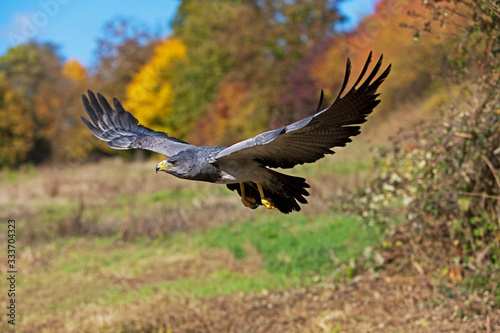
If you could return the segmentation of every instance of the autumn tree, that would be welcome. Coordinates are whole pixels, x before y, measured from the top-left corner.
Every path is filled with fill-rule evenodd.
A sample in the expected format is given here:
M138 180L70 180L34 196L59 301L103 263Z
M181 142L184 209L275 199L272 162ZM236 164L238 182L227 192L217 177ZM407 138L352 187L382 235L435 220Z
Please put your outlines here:
M76 60L75 59L71 59L71 60L64 62L62 69L62 74L65 79L75 82L80 82L84 81L87 77L87 71L85 67Z
M29 152L33 149L34 145L33 139L35 126L29 112L29 105L21 94L11 89L4 82L0 82L0 142L3 142L0 146L0 167L5 166L14 167L25 161Z
M58 115L62 118L59 124L58 134L56 139L57 145L53 147L52 160L60 163L78 161L78 162L85 161L88 157L89 153L100 143L93 141L89 134L87 129L83 126L79 118L83 113L83 109L81 103L81 94L88 88L89 82L89 75L86 68L77 60L73 59L64 62L62 65L62 75L65 87L64 89L65 93L58 111Z
M126 96L126 88L136 74L147 61L153 56L155 46L160 40L158 36L151 33L147 27L130 20L123 18L106 23L103 32L103 37L98 40L98 46L96 52L96 62L94 68L92 68L92 83L93 89L99 91L103 94L113 96L118 98L124 100Z
M32 42L9 49L7 53L0 58L0 68L2 75L3 83L8 89L13 91L28 104L23 117L31 119L31 127L33 144L31 145L32 149L27 153L27 160L38 162L49 159L51 152L51 139L55 137L58 126L58 120L57 113L53 111L58 109L62 97L60 93L61 81L61 62L56 49L52 44L40 44Z
M238 4L229 1L225 2L212 1L201 4L196 0L186 0L181 3L173 23L174 35L182 40L187 47L186 60L175 64L172 74L174 83L172 105L175 111L171 118L172 122L172 128L175 134L183 138L187 138L188 134L192 132L193 127L205 113L216 94L218 85L233 63L225 47L217 37L226 31L228 22L236 19Z
M280 94L280 104L282 105L283 111L280 117L279 121L288 123L311 115L315 111L314 107L318 103L320 95L319 92L324 88L329 88L329 85L322 86L314 79L313 72L313 67L318 63L322 62L330 46L331 40L330 38L316 42L298 62L296 67L292 69L286 78L287 88Z
M229 104L222 99L234 95L227 92L235 90L229 87L245 87L243 100L239 97L239 112L225 113L231 118L224 122L224 128L238 133L242 137L254 134L266 127L277 118L286 121L283 116L285 111L280 103L280 94L288 88L287 76L297 65L300 59L315 42L328 36L334 32L333 26L339 18L335 1L231 1L214 1L201 5L199 0L186 0L181 4L174 23L174 32L187 46L187 61L174 69L174 108L179 114L183 128L179 129L186 136L197 122L196 130L188 137L198 143L206 142L214 137L200 137L201 133L208 133L204 126L211 126L215 114L220 119L225 112L216 108Z
M9 158L3 158L0 163L11 166L28 161L37 163L53 161L84 160L89 149L85 141L84 128L78 119L82 111L80 95L88 83L88 76L85 68L75 60L65 62L58 56L56 47L50 44L29 43L9 49L7 53L0 58L0 82L3 97L2 102L2 110L4 122L3 136L10 143L3 149L10 149L15 142L18 150L17 154L8 153ZM12 127L11 132L7 131L7 127ZM20 142L24 144L20 149Z
M447 51L454 41L456 27L452 26L437 27L438 34L417 37L411 29L407 29L408 24L416 19L423 22L431 16L424 11L421 2L402 0L398 1L384 0L378 3L375 13L363 19L355 30L335 36L328 42L329 46L324 57L310 67L311 76L318 86L326 87L327 97L334 98L339 90L342 82L346 59L348 56L354 65L352 74L353 78L358 75L370 51L373 51L376 58L383 53L385 60L392 64L393 70L390 77L384 85L384 96L380 111L394 109L396 105L407 101L419 102L424 96L448 84L446 75L451 69Z
M173 111L172 102L173 98L172 85L172 70L174 62L185 58L186 48L184 44L177 38L168 38L156 46L153 57L145 64L135 76L132 81L127 87L127 96L125 105L128 109L133 110L136 117L145 125L169 132L174 124L171 118Z

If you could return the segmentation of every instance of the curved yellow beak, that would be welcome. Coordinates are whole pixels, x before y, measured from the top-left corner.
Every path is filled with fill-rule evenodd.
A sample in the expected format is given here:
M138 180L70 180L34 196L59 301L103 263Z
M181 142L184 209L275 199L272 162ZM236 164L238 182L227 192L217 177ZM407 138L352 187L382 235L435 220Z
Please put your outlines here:
M170 169L174 168L170 165L166 163L164 162L166 161L161 161L156 167L156 174L159 171L164 171Z

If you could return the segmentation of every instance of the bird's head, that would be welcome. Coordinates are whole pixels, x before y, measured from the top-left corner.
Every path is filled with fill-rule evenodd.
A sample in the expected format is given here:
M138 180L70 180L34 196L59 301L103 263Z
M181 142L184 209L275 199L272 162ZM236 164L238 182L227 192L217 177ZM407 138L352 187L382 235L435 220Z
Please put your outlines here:
M189 152L181 152L173 156L168 157L164 160L159 163L156 167L156 172L161 171L168 173L180 178L189 179L196 175L196 171L192 168L197 164L192 161L192 154L189 154Z
M158 174L158 171L163 171L169 173L170 173L178 167L179 163L177 160L169 158L167 158L159 163L156 167L156 171Z
M156 172L161 171L168 173L179 178L193 180L213 182L217 181L219 178L219 171L217 167L208 162L202 156L200 156L196 150L184 150L172 156L167 157L167 158L159 163L156 167Z

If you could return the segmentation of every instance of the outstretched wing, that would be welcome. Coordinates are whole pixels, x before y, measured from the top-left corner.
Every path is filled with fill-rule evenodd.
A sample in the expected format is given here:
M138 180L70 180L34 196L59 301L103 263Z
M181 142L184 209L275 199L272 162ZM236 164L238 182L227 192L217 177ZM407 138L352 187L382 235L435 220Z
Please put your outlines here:
M290 168L298 164L314 162L328 154L334 154L331 148L344 146L351 141L350 137L358 135L361 127L352 125L364 123L366 118L379 103L377 89L390 72L390 65L378 78L374 79L382 64L382 55L368 77L360 86L356 88L366 73L371 59L371 52L359 77L352 88L342 98L341 96L346 87L350 74L351 67L350 60L347 60L346 73L340 93L336 99L330 106L314 115L281 128L263 133L252 138L235 144L221 151L215 156L215 160L228 159L254 159L269 167Z
M115 97L113 100L114 110L102 95L98 93L96 97L92 91L88 90L88 96L82 95L83 104L90 121L83 117L80 117L87 128L98 138L106 142L109 147L116 149L145 149L169 156L175 155L178 152L189 148L193 146L179 139L167 135L169 134L162 132L157 132L139 124L139 121L129 112L124 109L119 101Z

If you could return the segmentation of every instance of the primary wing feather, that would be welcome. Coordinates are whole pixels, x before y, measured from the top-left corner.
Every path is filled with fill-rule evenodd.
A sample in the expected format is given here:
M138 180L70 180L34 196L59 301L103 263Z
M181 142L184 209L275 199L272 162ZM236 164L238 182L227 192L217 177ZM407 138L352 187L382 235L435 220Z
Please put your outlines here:
M357 88L367 71L372 56L371 52L361 73L351 89L342 98L341 96L347 85L351 69L350 60L347 61L346 72L342 87L337 98L330 106L314 115L284 127L263 133L252 138L235 144L221 151L215 156L215 160L228 159L254 159L260 161L263 165L271 167L290 168L298 164L314 162L328 154L334 154L331 148L344 146L351 141L350 137L358 135L360 127L355 125L364 123L368 114L377 106L380 101L376 99L379 95L375 92L390 72L390 65L378 78L374 80L382 64L382 55L377 63L365 81Z
M124 109L119 101L115 97L113 100L114 108L112 108L105 98L101 94L97 94L97 99L92 91L88 90L88 97L82 94L82 99L85 110L90 121L83 117L80 117L87 128L97 137L102 140L107 142L108 146L115 149L145 149L169 156L173 155L180 151L190 148L192 145L174 137L170 137L167 133L155 131L139 124L139 121L129 112Z

